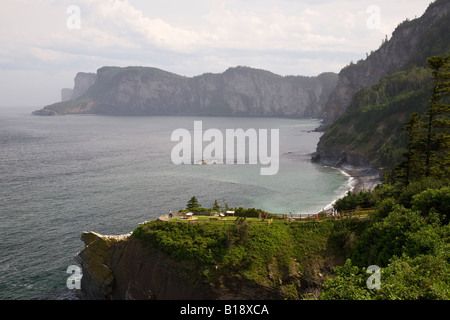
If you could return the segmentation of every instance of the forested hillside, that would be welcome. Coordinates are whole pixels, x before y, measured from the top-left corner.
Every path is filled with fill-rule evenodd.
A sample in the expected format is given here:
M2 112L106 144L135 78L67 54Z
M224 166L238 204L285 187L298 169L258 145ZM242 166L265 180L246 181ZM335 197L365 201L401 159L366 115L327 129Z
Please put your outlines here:
M349 192L346 197L337 200L334 206L336 210L353 210L359 207L370 207L375 209L364 232L358 237L345 265L336 268L334 278L328 279L323 288L321 299L441 299L448 300L450 295L450 228L448 216L450 209L450 55L444 57L434 56L427 59L427 66L431 73L429 90L431 94L427 108L422 115L413 112L405 126L407 151L401 155L401 160L386 174L384 183L378 186L372 191L356 193ZM376 266L378 273L374 281L378 283L376 290L366 281L368 266Z

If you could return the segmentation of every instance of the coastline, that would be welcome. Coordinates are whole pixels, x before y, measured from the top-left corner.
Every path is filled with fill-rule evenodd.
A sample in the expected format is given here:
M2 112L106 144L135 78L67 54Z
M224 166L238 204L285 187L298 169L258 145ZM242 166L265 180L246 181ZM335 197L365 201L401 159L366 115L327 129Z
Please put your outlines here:
M374 189L377 185L382 183L380 172L375 168L368 166L355 166L344 164L337 168L346 174L350 176L351 192L355 192L357 193L363 191L370 191Z
M331 166L324 164L321 165L334 168L340 171L345 175L349 176L349 189L343 194L339 197L335 199L327 205L320 211L327 213L331 213L332 207L335 202L342 197L349 191L353 193L358 193L362 191L370 191L374 189L377 185L382 183L381 176L379 170L373 167L367 166L356 166L348 164L342 164L338 166Z

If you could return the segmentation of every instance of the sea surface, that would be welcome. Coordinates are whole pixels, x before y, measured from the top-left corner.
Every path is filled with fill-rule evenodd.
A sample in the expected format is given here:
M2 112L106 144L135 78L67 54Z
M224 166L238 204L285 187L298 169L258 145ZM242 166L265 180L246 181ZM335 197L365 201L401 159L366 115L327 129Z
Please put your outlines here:
M84 247L80 237L83 231L93 231L104 234L123 234L131 232L141 222L155 219L171 210L184 209L188 200L195 195L203 207L211 207L216 199L220 205L234 207L253 207L280 214L312 214L319 211L349 190L349 177L337 170L311 163L310 154L314 152L321 133L312 131L319 126L319 119L297 119L234 117L130 117L83 115L44 117L30 115L33 108L0 108L0 300L59 299L75 299L66 287L68 267L77 263L72 257ZM280 166L277 175L260 175L261 164L174 165L171 158L172 149L179 143L170 140L174 130L184 128L193 133L195 121L202 120L203 131L214 127L225 134L226 129L279 129Z

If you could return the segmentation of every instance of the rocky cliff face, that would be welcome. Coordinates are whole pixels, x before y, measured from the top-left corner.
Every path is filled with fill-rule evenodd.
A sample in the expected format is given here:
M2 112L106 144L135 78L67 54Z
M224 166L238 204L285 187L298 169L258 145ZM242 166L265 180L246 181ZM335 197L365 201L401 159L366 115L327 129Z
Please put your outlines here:
M84 232L81 238L87 246L74 257L82 268L81 288L84 298L90 300L203 300L226 299L276 299L278 295L268 288L244 281L240 278L232 277L226 279L219 285L202 283L194 280L193 275L186 274L182 265L172 260L155 248L144 247L140 242L129 235L115 236L106 236L91 232Z
M447 14L450 10L450 2L441 0L433 2L423 15L419 18L412 21L406 21L399 25L393 33L391 39L383 44L378 50L374 52L365 60L348 66L341 70L339 74L339 78L335 89L331 94L324 110L324 115L325 127L330 124L345 112L351 101L354 94L362 87L366 88L371 86L385 76L398 71L405 67L410 61L417 51L424 48L418 48L418 45L422 40L435 21Z
M86 246L75 258L81 264L82 272L81 289L86 299L103 300L116 300L179 299L185 299L189 297L193 299L206 299L215 297L210 290L196 286L185 279L175 263L156 250L150 251L142 246L139 241L131 238L127 235L119 236L106 236L91 232L86 232L81 236Z
M97 74L91 73L85 73L81 72L76 75L74 82L74 89L68 88L63 88L61 91L61 102L64 102L78 98L85 94L95 83L97 80Z
M63 88L61 91L61 101L64 102L72 99L73 93L73 89L69 88Z
M76 75L76 76L74 80L74 85L73 92L71 98L72 99L76 99L80 97L86 93L95 83L97 80L97 74L91 73L85 73L81 72Z
M288 76L283 77L267 71L243 67L231 68L221 74L206 74L190 78L184 77L154 68L134 67L123 68L111 67L102 67L95 75L79 73L75 79L75 87L71 100L45 107L42 111L53 114L82 113L137 115L232 115L267 116L310 117L321 117L328 97L336 85L338 75L331 73L325 73L315 77Z

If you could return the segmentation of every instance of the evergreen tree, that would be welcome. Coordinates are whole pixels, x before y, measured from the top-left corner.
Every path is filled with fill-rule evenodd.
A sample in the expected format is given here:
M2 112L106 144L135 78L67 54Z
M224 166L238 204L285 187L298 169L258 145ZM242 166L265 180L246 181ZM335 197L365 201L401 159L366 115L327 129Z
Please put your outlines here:
M401 181L406 187L413 180L420 179L424 174L423 154L424 146L423 147L424 136L423 123L421 123L421 117L416 113L411 114L408 122L404 124L404 129L407 133L408 140L407 151L403 155L405 160L395 166L394 175L396 179Z
M188 201L186 209L191 210L195 208L199 208L200 207L200 203L199 205L197 198L194 196Z
M439 56L434 56L427 59L427 65L430 69L432 74L431 95L429 107L425 113L425 122L421 121L420 116L416 113L411 114L409 121L403 126L407 133L408 140L407 151L403 155L405 159L394 168L392 176L401 181L406 186L412 181L418 180L424 177L449 178L450 156L450 106L449 102L450 90L450 56L445 57Z
M217 200L215 200L212 210L213 208L213 211L220 211L220 207L221 209L220 205L219 205Z
M428 118L427 125L427 132L425 144L425 174L427 177L431 175L439 177L448 177L448 169L450 162L449 150L450 148L450 106L448 97L450 94L450 56L445 57L439 56L434 56L427 59L427 66L432 70L432 93L430 101L430 106L426 113Z

